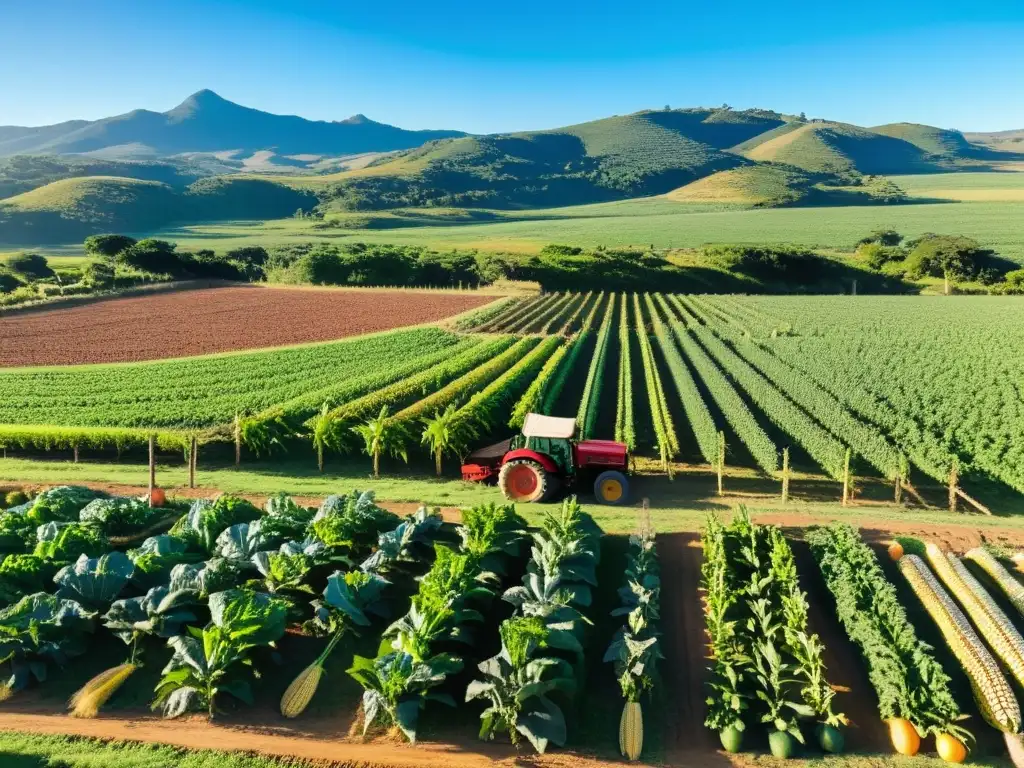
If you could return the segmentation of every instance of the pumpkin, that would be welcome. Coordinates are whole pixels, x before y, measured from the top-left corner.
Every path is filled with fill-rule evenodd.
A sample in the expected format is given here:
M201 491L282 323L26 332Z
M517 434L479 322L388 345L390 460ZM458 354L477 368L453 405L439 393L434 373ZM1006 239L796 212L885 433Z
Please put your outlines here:
M904 553L904 549L901 543L895 540L889 547L888 550L889 557L894 561L900 560Z
M776 730L769 734L769 742L770 750L773 756L779 759L788 759L793 755L794 749L794 739L788 732Z
M151 506L156 508L163 507L166 502L166 495L163 489L156 487L152 490L149 499Z
M946 762L961 763L966 759L968 753L965 744L950 734L943 733L936 736L936 746L939 757Z
M742 749L743 735L743 731L735 725L723 729L720 733L720 740L725 751L732 754L738 753Z
M888 721L891 741L895 749L900 755L913 756L917 754L920 748L920 736L914 726L907 719L895 718Z
M844 749L845 743L844 735L840 729L834 726L826 724L819 724L817 731L818 740L821 747L825 752L835 754L841 753Z

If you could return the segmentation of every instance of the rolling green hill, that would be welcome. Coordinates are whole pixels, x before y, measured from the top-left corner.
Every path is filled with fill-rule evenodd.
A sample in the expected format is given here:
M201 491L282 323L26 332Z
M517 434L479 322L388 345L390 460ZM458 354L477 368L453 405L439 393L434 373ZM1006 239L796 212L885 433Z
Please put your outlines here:
M177 222L261 218L279 218L293 214L298 209L310 210L317 201L309 193L266 180L235 176L199 180L183 190L160 182L121 177L94 176L59 180L16 196L0 201L0 239L11 244L78 242L90 234L115 231L141 233Z
M870 128L873 132L907 141L930 155L952 161L983 158L992 155L990 151L969 142L961 132L912 123L895 123Z
M814 173L828 173L849 176L853 174L899 174L920 173L938 170L940 166L919 147L905 140L843 123L812 122L776 136L743 152L744 156L753 161L783 163Z
M672 191L666 196L670 199L681 202L716 203L737 204L758 207L796 204L806 199L813 191L813 178L809 175L792 168L765 164L745 166L718 172Z
M481 206L499 208L561 205L660 194L712 173L746 164L744 159L726 149L784 124L784 116L763 110L687 109L651 111L612 117L553 130L467 138L433 143L356 171L316 180L329 184L325 194L343 208L368 209L435 204L445 206Z

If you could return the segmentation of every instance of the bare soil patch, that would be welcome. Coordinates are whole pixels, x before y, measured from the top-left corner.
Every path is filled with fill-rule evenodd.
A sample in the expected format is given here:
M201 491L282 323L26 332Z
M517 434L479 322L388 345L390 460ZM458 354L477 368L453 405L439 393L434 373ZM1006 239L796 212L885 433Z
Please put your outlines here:
M161 359L323 341L441 320L495 300L491 295L404 290L400 291L327 290L234 286L105 300L86 305L0 317L0 366L24 366L122 362Z

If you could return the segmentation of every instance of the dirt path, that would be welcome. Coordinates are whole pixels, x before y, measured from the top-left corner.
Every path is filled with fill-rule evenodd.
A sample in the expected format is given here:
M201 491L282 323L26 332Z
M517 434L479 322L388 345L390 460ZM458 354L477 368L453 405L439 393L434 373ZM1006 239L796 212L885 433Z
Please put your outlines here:
M542 756L524 754L519 757L511 747L504 748L479 742L471 744L449 744L421 743L415 746L377 741L366 743L353 743L304 735L299 737L277 733L264 729L215 725L199 718L169 721L155 718L119 719L105 716L94 720L73 719L68 716L0 713L0 730L69 735L115 740L162 743L185 748L254 753L362 768L474 768L488 766L537 766L541 768L589 768L623 766L628 764L593 759L569 753L554 753ZM695 762L688 764L694 768L707 763Z

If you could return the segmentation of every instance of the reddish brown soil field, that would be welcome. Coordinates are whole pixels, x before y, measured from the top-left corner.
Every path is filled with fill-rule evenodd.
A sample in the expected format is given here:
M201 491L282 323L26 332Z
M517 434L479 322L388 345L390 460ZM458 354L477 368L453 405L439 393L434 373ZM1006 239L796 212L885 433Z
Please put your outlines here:
M70 308L38 311L0 316L0 366L23 366L140 361L328 340L440 320L494 301L494 296L443 292L296 289L237 286L107 300Z

